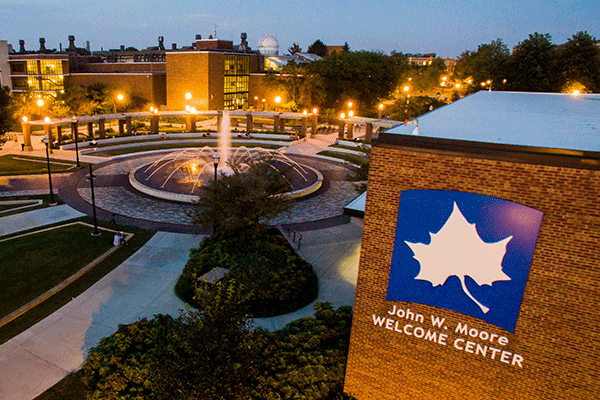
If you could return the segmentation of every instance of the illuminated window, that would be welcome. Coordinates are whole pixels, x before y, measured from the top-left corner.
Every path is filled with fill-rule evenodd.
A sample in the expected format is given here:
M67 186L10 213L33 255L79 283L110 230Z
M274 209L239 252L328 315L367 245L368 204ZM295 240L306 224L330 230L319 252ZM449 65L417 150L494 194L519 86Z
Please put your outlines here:
M39 75L38 61L27 61L27 74L30 75Z
M224 109L240 109L246 107L248 104L249 80L249 56L243 55L225 54L224 79Z

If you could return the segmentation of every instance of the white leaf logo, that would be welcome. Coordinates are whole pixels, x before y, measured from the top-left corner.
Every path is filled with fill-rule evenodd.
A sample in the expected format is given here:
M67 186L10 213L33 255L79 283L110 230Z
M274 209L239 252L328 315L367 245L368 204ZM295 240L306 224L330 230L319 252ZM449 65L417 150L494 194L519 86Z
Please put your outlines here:
M450 276L457 276L461 283L464 293L481 308L484 313L488 312L489 308L483 305L472 296L465 285L465 277L469 276L479 285L490 285L494 282L512 280L502 270L502 261L506 253L507 244L514 237L510 236L495 243L485 243L478 234L474 224L470 224L462 214L456 203L454 203L453 211L443 227L436 233L431 233L431 241L429 245L420 243L405 242L414 253L414 258L420 263L420 272L414 279L428 281L435 286L443 285Z

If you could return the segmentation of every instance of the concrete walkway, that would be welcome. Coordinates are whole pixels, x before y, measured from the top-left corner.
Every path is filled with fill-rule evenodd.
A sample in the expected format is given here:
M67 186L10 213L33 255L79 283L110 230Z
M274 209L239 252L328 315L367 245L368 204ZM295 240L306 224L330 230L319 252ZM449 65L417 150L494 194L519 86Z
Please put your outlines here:
M34 326L0 346L0 400L31 400L70 373L80 368L90 348L96 345L100 339L115 332L118 324L133 322L142 317L150 318L157 313L166 313L177 316L184 305L173 293L173 287L187 260L190 249L198 246L202 236L176 233L158 232L148 243L122 264L68 304ZM317 301L328 301L336 305L353 305L362 230L360 221L323 229L300 232L303 236L300 253L307 260L312 263L320 279L319 294ZM295 319L313 315L312 305L290 314L271 318L255 320L254 324L269 329L278 329Z
M0 218L0 236L6 235L39 227L65 221L85 216L85 214L75 210L67 205L58 205L8 216Z

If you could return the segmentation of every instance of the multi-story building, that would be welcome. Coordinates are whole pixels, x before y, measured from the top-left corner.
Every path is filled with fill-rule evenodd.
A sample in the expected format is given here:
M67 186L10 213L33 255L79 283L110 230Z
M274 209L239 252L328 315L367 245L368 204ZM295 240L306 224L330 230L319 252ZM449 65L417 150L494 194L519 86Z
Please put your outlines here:
M252 50L246 40L246 34L242 33L240 45L233 45L232 41L209 38L204 40L199 34L192 45L179 48L174 43L168 51L164 46L164 39L160 36L158 46L140 50L125 47L97 52L75 47L73 35L69 37L70 45L66 50L45 49L45 40L41 37L39 51L26 51L24 41L20 40L20 47L17 52L5 41L0 41L0 75L3 85L8 86L14 95L34 94L41 97L55 96L70 85L87 86L100 83L146 99L153 105L172 110L182 109L188 104L200 110L211 109L239 109L249 106L250 74L260 72L260 53ZM187 93L191 94L191 98L185 98Z

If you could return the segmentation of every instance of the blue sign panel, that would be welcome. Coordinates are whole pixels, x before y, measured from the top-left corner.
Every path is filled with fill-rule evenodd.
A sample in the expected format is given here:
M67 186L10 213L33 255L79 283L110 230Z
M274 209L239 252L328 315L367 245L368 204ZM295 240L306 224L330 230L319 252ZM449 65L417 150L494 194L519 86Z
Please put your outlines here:
M511 332L514 331L543 215L541 211L510 201L473 193L432 190L403 191L401 195L387 296L387 301L401 301L425 304L456 311L485 321Z

